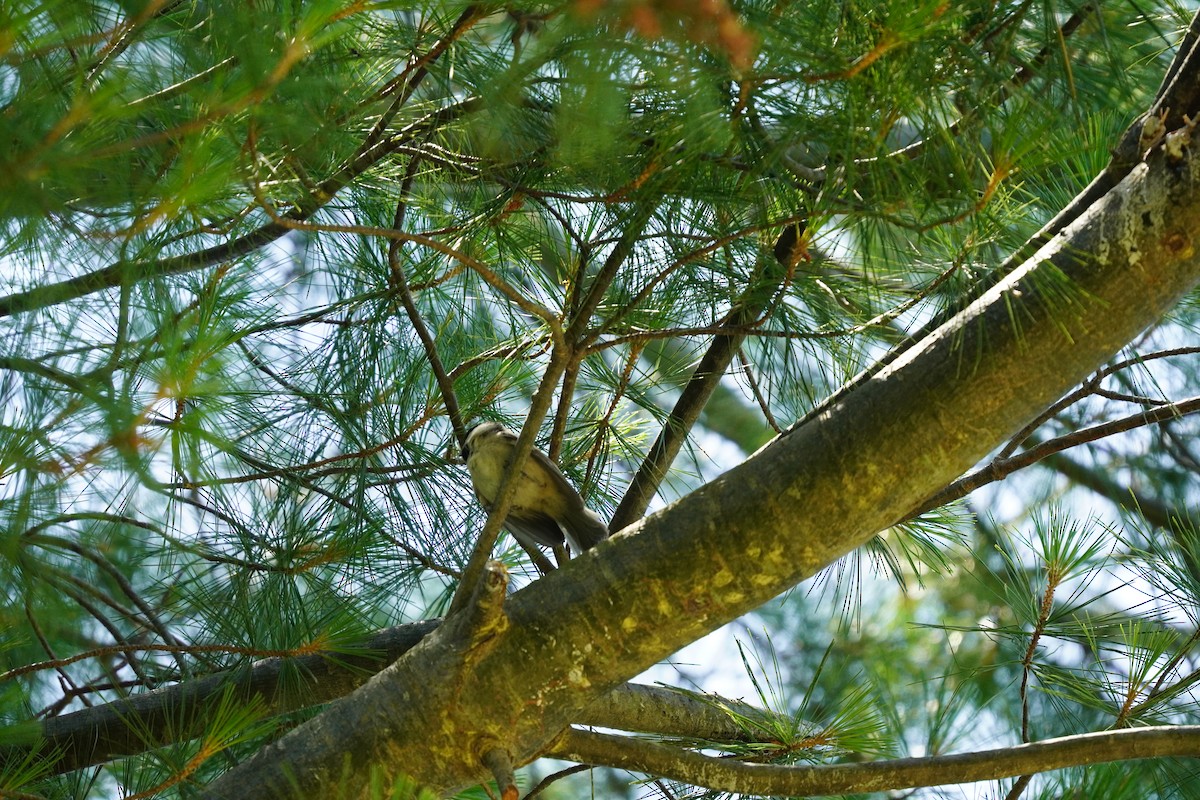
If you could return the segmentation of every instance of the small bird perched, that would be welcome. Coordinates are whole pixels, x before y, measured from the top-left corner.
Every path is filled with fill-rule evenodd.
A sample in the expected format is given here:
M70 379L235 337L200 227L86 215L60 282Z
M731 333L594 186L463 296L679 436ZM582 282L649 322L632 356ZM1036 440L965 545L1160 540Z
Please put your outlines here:
M564 536L576 553L591 548L608 536L608 528L598 515L586 508L580 495L546 454L534 447L523 466L504 525L524 545L533 548L538 544L552 547L564 543ZM518 435L497 423L488 421L477 424L469 431L463 453L478 500L484 508L490 510L496 497Z

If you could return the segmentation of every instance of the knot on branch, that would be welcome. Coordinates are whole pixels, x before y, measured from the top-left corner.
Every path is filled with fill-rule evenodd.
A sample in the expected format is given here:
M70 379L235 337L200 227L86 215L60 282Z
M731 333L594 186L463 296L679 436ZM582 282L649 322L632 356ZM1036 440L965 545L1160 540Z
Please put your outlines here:
M480 654L480 648L488 648L508 628L509 622L503 608L509 579L508 571L501 562L493 560L486 563L482 578L475 588L468 603L462 611L462 624L467 643L466 650L477 658Z

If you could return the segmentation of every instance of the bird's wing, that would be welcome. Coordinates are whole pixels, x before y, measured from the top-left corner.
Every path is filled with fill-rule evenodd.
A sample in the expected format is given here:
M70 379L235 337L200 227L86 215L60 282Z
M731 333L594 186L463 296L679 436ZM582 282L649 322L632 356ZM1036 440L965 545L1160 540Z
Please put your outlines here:
M581 506L578 510L568 514L560 521L566 533L566 537L577 554L589 549L608 537L609 533L607 526L599 516L589 509Z
M583 500L576 489L566 478L559 468L550 460L548 456L539 449L534 448L530 454L530 458L547 473L551 480L559 490L561 495L568 503L571 511L584 506Z
M600 517L586 507L581 496L555 464L540 450L535 449L530 455L542 468L559 489L567 505L558 516L558 522L565 531L566 536L576 553L590 548L608 536L608 528Z

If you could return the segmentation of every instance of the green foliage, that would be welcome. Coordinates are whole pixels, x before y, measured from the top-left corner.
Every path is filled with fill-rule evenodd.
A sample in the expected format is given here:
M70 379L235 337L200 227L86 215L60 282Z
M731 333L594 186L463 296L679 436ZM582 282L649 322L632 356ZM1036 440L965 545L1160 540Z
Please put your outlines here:
M541 440L598 511L611 512L716 334L745 336L659 495L668 502L757 448L937 313L953 308L1102 169L1121 130L1147 107L1188 18L1175 4L737 1L731 12L756 49L752 65L671 4L534 3L521 8L448 2L19 2L0 7L0 355L0 671L50 662L0 683L0 723L25 722L279 655L350 651L370 630L444 613L483 521L456 453L463 424L484 413L520 425L555 346L571 361ZM792 727L765 732L785 749L817 731L833 740L821 759L938 752L1020 741L1024 716L1036 737L1123 725L1196 720L1191 674L1200 583L1192 525L1180 509L1196 501L1194 426L1186 417L1094 451L1090 466L1168 507L1170 535L1119 492L1102 525L1087 514L1091 496L1038 476L1000 499L1020 507L1011 522L1056 496L1063 515L1032 523L1033 535L1001 541L967 507L907 520L829 574L819 593L794 592L760 614L776 643L765 664L741 653L758 697ZM45 779L35 759L3 764L0 789L71 798L158 789L182 798L312 711L264 723L253 708L220 707L207 737L116 762L100 772ZM1129 362L1041 422L1044 438L1197 393L1193 351L1161 355L1196 325L1194 302L1129 352ZM1046 797L1084 786L1092 796L1188 796L1186 766L1084 769L1033 784ZM781 265L771 250L788 225L807 223L800 259ZM537 573L506 538L499 553L522 583ZM1044 286L1045 302L1069 315L1071 287ZM738 330L723 329L735 308L755 302L759 310ZM220 749L191 764L211 738Z

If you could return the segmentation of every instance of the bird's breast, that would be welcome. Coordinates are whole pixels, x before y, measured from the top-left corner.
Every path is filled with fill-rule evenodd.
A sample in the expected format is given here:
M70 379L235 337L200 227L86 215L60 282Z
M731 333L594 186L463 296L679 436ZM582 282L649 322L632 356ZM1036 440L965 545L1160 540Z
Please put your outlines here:
M522 511L536 511L553 515L555 511L546 507L560 505L557 491L549 476L530 457L522 469L522 478L518 483L509 512L520 516ZM507 467L507 462L511 449L504 443L498 447L491 446L475 449L467 461L475 489L482 502L488 505L494 502Z

